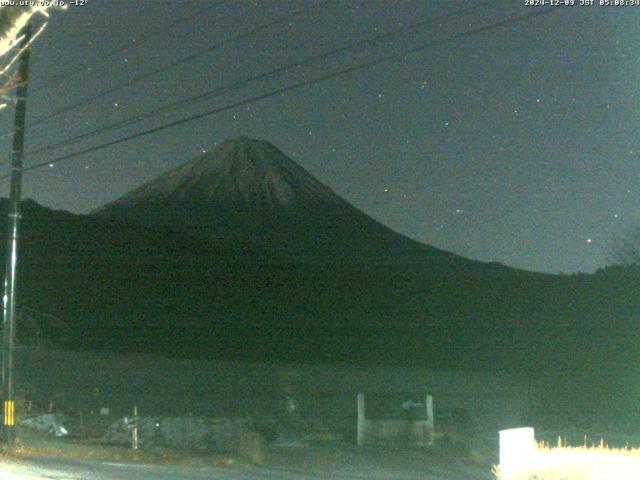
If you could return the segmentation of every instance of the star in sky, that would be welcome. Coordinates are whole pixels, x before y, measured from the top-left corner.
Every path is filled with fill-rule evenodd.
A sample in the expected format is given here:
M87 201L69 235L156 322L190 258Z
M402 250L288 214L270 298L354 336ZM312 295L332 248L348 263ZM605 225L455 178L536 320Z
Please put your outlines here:
M468 257L542 271L592 271L604 265L604 259L585 247L584 229L595 244L640 220L640 199L630 181L640 174L633 125L637 125L639 91L632 80L637 74L635 38L640 11L565 9L557 14L520 22L517 35L508 29L499 29L408 55L388 63L292 91L140 139L25 175L24 193L50 207L85 214L228 138L246 135L270 141L348 201L400 233ZM199 2L138 0L132 8L117 2L90 2L87 7L52 17L44 38L32 51L28 117L31 121L220 41L229 41L209 54L96 103L27 130L28 149L34 149L171 102L335 48L424 19L443 15L474 2L455 0L448 2L347 2L336 8L331 1L277 29L266 28L237 42L232 36L307 6L307 2L207 2L208 9L197 8ZM119 131L124 136L194 112L223 105L294 82L294 75L310 79L357 60L389 54L427 41L431 34L443 39L449 32L527 12L518 1L499 10L492 6L476 11L455 25L443 20L403 37L361 48L357 57L333 57L312 68L295 69L242 89ZM60 87L48 83L52 77L73 66L83 72ZM178 14L191 18L173 31L166 27ZM464 221L451 219L456 207L465 212ZM90 147L109 138L89 139L81 146ZM27 158L28 162L46 162L60 151L49 157ZM105 54L119 47L127 47L111 57ZM571 41L576 38L590 38L586 45ZM4 130L11 130L10 118L5 118ZM565 238L581 239L568 247ZM385 202L380 202L380 191L385 188ZM427 202L429 208L409 208Z

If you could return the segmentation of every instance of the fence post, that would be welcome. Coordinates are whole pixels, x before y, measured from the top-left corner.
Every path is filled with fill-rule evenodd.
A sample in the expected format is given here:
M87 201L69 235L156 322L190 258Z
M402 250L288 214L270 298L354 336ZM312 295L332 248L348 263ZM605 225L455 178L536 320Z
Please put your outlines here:
M365 441L365 425L366 421L365 416L365 398L363 393L358 393L357 396L358 424L357 422L357 442L358 446L362 446Z
M131 431L132 441L132 449L134 450L138 450L138 412L137 405L134 405L133 410L133 420L134 422L133 427Z
M80 424L80 428L82 437L86 439L87 438L87 434L85 426L84 417L82 407L78 409Z
M433 444L435 435L434 417L433 404L433 399L432 395L426 395L425 400L427 420L429 432L428 444Z

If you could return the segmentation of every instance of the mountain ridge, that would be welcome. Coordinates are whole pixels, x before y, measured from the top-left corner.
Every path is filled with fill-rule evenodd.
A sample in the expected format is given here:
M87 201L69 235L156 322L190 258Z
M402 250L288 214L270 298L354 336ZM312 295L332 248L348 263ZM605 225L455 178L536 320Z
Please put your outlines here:
M237 239L260 243L298 260L325 262L341 257L372 262L380 261L407 263L418 261L443 262L454 268L486 265L490 268L510 268L496 262L484 262L468 259L412 239L392 230L355 207L327 187L269 142L242 137L224 141L215 149L181 164L117 199L93 211L90 215L110 220L187 231L198 236L211 236L216 238Z
M572 365L576 351L602 350L601 358L613 358L619 341L601 345L600 317L611 318L605 335L627 339L638 309L632 286L622 275L565 277L519 270L464 258L401 236L350 205L265 144L243 139L223 145L224 158L199 157L145 185L111 204L110 208L86 216L51 210L29 201L24 202L19 275L22 301L26 307L62 318L72 325L71 338L63 344L77 348L113 351L160 353L168 356L275 361L427 362L431 365L460 368L502 368L503 363L534 368L541 364ZM280 178L280 167L291 174ZM6 232L6 224L0 224L0 235ZM257 160L250 152L258 148Z
M452 268L445 262L379 263L343 259L339 262L306 262L270 251L259 245L192 235L48 209L28 200L24 202L19 265L19 303L30 310L48 314L40 320L43 335L66 348L120 352L144 352L176 357L268 361L361 362L414 364L423 362L443 368L536 368L550 364L557 368L572 368L578 357L588 367L619 359L638 328L637 284L627 272L569 276L532 273L471 263L472 268ZM49 322L49 316L59 318L71 326L70 337L62 337ZM7 222L0 222L0 235L5 239ZM7 211L7 201L0 203L0 213ZM19 336L29 335L19 328Z

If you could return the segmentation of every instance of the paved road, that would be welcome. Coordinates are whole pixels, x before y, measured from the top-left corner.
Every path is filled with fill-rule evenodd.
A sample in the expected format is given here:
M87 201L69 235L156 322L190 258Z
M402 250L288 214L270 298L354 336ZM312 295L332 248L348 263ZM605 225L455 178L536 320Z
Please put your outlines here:
M340 477L311 474L301 472L241 466L235 467L190 467L130 464L84 460L78 460L47 458L2 462L0 466L0 479L5 480L49 480L53 479L62 480L189 480L272 480L276 479L281 480L297 479L306 480L325 478L340 478ZM358 478L356 477L341 477L344 478Z
M491 473L491 466L496 460L493 450L485 450L478 458L486 458L486 461L473 460L470 456L455 448L438 448L430 450L371 447L359 447L348 444L309 445L304 448L288 447L272 447L266 453L265 463L259 467L239 462L227 466L191 466L119 463L89 459L85 456L21 458L0 460L0 480L214 480L316 480L320 479L337 480L496 480Z
M266 468L241 465L226 467L187 467L177 466L132 464L60 458L41 458L4 461L0 462L0 479L5 480L246 480L316 480L320 479L337 480L468 480L495 478L485 474L477 475L478 472L443 469L419 472L381 471L355 471L347 466L343 469L320 469L323 471L305 468L281 468L277 466Z

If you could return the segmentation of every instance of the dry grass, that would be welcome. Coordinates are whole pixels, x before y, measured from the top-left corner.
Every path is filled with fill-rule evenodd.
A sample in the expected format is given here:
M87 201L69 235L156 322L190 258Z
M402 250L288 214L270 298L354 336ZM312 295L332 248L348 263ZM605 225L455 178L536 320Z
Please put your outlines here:
M502 473L499 467L494 467L494 473L499 480L640 480L640 449L623 448L619 449L610 448L601 441L599 446L566 447L559 441L559 445L554 448L544 443L538 444L534 454L520 465L517 472Z

